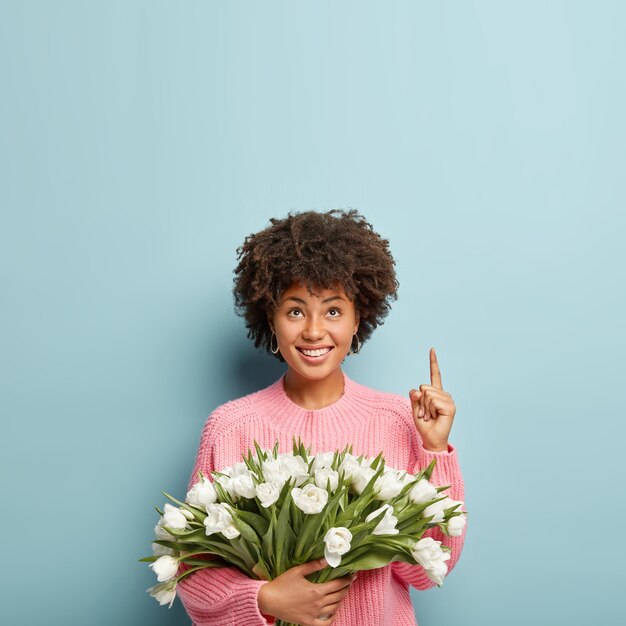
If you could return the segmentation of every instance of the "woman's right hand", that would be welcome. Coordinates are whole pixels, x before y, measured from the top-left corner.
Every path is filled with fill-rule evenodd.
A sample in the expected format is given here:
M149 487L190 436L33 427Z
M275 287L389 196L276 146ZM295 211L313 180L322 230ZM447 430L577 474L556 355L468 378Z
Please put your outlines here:
M335 621L335 615L340 603L348 591L356 575L354 574L323 583L314 583L305 578L309 574L322 569L328 564L322 559L295 566L273 580L261 586L258 595L258 603L261 613L273 616L284 621L305 626L328 626Z

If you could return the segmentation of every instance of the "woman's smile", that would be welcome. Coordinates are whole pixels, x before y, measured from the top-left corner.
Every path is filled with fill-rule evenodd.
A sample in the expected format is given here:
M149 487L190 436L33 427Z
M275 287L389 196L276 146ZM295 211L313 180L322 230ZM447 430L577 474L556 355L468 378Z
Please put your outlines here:
M334 348L330 347L312 348L296 347L296 349L301 355L304 360L311 363L319 363L323 361L330 353Z

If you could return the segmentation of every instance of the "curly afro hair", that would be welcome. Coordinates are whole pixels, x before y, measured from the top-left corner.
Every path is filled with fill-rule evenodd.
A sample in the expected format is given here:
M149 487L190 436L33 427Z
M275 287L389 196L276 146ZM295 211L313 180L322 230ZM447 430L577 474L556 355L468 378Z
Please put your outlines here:
M295 282L303 282L311 293L315 287L324 289L341 287L354 303L360 319L357 335L362 344L370 337L374 329L383 322L390 309L390 302L397 299L398 283L394 268L395 262L389 250L389 242L381 237L358 211L334 209L326 212L309 211L297 213L290 212L285 219L270 218L270 226L260 232L249 235L237 250L238 263L235 272L233 292L237 314L245 318L249 338L253 339L255 347L261 346L270 353L271 329L267 318L278 304L283 291ZM279 352L276 357L284 361Z

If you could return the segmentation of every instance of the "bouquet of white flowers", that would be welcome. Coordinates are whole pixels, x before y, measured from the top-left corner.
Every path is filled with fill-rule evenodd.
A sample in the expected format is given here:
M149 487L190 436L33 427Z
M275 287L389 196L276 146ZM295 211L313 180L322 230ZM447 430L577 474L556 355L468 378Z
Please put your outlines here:
M450 548L423 534L437 525L447 536L459 536L464 526L466 513L460 509L463 503L439 494L450 486L437 487L429 482L436 461L415 475L387 467L381 453L374 459L354 456L351 448L312 455L302 442L294 440L293 453L278 454L278 442L271 451L261 449L255 441L256 455L249 450L241 462L213 473L213 481L200 472L183 503L164 492L178 507L166 503L155 529L157 538L153 544L153 556L143 558L157 575L158 584L146 590L162 604L173 605L178 581L202 568L234 566L251 578L272 580L291 567L324 557L329 566L309 577L314 582L325 582L358 571L382 567L396 560L421 566L431 580L440 586L446 574ZM177 576L180 563L191 567ZM201 556L212 555L209 561Z

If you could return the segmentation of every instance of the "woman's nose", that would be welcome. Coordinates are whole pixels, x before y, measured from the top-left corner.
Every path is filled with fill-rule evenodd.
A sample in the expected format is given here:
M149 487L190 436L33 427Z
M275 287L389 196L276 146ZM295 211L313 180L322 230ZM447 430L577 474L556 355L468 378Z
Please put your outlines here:
M323 322L319 317L315 316L308 316L307 323L304 328L302 333L303 337L313 340L318 339L324 336L325 332Z

